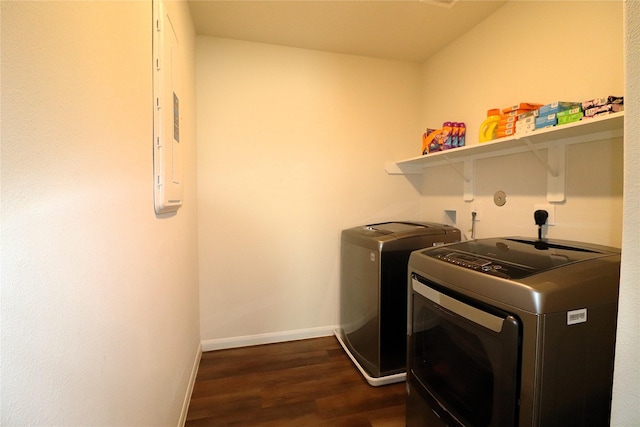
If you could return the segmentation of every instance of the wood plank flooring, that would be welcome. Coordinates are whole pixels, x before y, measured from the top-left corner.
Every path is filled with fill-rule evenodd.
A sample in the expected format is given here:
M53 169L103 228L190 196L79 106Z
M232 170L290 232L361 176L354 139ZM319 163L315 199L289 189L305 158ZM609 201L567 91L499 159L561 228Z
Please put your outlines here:
M279 426L384 427L405 427L405 382L376 387L370 386L359 373L341 347L336 338L332 336L298 341L208 352L203 353L188 412L186 426L248 426L271 427Z

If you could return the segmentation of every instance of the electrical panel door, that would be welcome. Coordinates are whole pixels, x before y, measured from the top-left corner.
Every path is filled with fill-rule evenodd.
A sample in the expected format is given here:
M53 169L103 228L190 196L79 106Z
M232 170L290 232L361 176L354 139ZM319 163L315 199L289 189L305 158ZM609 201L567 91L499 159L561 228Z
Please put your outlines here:
M181 142L180 127L181 122L180 109L181 84L180 73L180 47L174 26L169 15L160 0L153 0L153 71L154 101L154 190L155 212L159 214L177 211L183 203L182 151L183 139Z

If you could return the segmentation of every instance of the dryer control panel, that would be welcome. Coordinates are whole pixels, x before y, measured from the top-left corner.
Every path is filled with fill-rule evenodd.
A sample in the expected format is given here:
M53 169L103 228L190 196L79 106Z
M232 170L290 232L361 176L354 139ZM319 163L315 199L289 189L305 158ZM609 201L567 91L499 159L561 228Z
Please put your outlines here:
M497 238L491 239L472 240L448 245L441 248L431 248L422 252L426 256L465 268L507 279L518 279L573 263L616 254L614 248L597 247L592 245L576 246L565 245L564 242L553 242L523 238Z

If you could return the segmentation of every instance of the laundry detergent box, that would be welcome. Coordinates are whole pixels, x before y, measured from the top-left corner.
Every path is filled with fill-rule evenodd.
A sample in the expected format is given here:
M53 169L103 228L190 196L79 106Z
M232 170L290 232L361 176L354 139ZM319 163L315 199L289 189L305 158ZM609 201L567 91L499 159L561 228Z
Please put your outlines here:
M558 123L556 124L561 125L562 125L579 121L583 118L584 113L580 110L582 109L574 108L576 109L566 110L567 111L574 111L574 113L569 114L565 114L561 116L559 114L557 117Z
M515 129L517 121L504 122L500 121L502 122L499 122L497 130L498 130L498 132L507 130L508 129Z
M549 114L541 115L535 119L535 125L536 129L554 126L557 124L557 117L556 113L551 113Z
M557 114L556 112L557 122L558 125L566 124L581 120L583 116L582 106L580 105L567 110L559 111Z
M570 109L560 111L556 113L556 118L557 116L558 120L563 117L576 114L582 112L582 108L581 106L577 106Z
M518 120L529 119L533 120L534 122L535 117L539 117L539 110L537 109L535 110L530 110L522 113L518 115Z
M502 109L502 114L511 114L515 112L515 114L519 114L523 112L536 110L543 106L542 104L532 103L520 103L515 105L507 107Z
M533 110L517 109L519 110L515 110L508 112L504 112L500 114L501 119L511 118L512 121L518 120L519 117L524 114L530 114L535 111L537 111L538 110Z
M431 152L435 151L439 151L439 143L440 137L438 135L442 133L442 129L435 129L427 128L425 132L423 133L422 138L422 154L425 155ZM438 139L435 138L438 136Z
M588 109L584 111L585 117L592 117L612 113L617 112L624 111L624 104L606 104L604 105Z
M516 132L515 128L503 129L501 131L500 127L497 131L496 136L496 138L500 138L514 135Z
M603 106L609 104L624 104L624 98L616 96L607 96L609 97L596 98L582 102L583 111L593 108Z
M518 115L516 114L501 114L499 124L501 123L503 123L501 124L514 122L518 120Z
M523 117L519 118L517 122L517 126L529 124L531 124L535 125L535 121L538 116L536 115L530 115L532 116Z
M516 127L516 134L521 134L531 132L535 130L536 129L535 124L535 122L529 123L522 122L518 121Z
M573 102L557 101L543 106L539 108L539 116L543 116L565 110L573 108L582 104L578 102Z

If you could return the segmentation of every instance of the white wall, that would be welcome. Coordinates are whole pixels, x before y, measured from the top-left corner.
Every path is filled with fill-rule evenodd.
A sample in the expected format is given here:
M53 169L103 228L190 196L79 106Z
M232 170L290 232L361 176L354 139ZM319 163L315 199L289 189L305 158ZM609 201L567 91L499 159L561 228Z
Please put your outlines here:
M424 80L423 127L439 128L444 120L465 121L468 126L468 145L477 144L478 130L489 108L502 108L522 102L550 103L556 101L581 101L597 97L624 94L623 2L558 2L512 1L425 63L423 71ZM422 215L427 220L442 221L444 209L456 210L459 228L470 237L471 210L479 211L476 238L503 235L535 236L538 230L533 220L534 205L547 204L546 183L547 170L531 152L506 157L478 160L475 164L475 198L473 202L464 202L462 196L463 181L449 165L430 169L424 174ZM566 201L555 205L555 226L547 227L546 237L590 242L620 247L622 240L623 149L622 138L568 146L567 152L566 179ZM500 190L507 193L507 204L498 208L493 202L494 193ZM592 28L598 36L585 37ZM546 150L541 150L542 157L546 158Z
M640 313L638 309L640 302L640 205L640 151L640 67L640 2L628 1L625 4L625 73L626 77L625 88L626 98L625 102L626 116L625 124L624 209L621 278L619 304L617 339L612 410L612 426L640 426L640 370L638 354L640 350Z
M192 369L199 353L194 98L193 76L194 33L186 3L170 3L184 51L185 92L181 100L186 169L185 204L176 216L156 217L153 210L151 38L151 2L2 2L1 123L2 134L1 277L1 425L115 426L178 425Z
M187 143L186 203L176 216L154 217L151 187L151 135L150 2L0 2L2 54L1 71L1 319L2 325L0 421L8 425L176 425L198 345L196 218L199 212L203 340L326 326L337 321L339 229L380 220L415 217L420 204L423 219L441 220L440 209L429 212L429 191L419 200L420 181L384 175L383 163L416 155L421 128L459 117L459 109L447 104L427 104L419 121L420 71L406 64L214 39L198 39L199 190L196 195L195 146ZM638 154L637 90L639 3L627 2L627 53L624 235L594 227L600 241L623 241L623 264L612 425L638 425L638 304ZM470 112L529 99L581 98L622 90L618 67L614 74L593 73L595 80L518 87L514 92L495 90L478 80L488 91L465 99ZM562 61L596 57L593 46L612 63L620 64L618 49L602 49L601 40L620 37L610 26L593 39L589 54L571 55L585 43L572 44L569 53L547 52ZM606 219L619 216L618 177L602 188L613 195L593 201L608 204ZM179 18L182 39L189 47L194 37L185 6L169 3ZM182 99L183 131L194 141L194 100ZM588 19L581 7L573 9L574 18L556 22L563 26ZM540 197L541 188L535 183L523 206ZM425 184L436 190L443 181L440 174ZM427 72L423 85L430 91L438 91ZM620 16L603 11L597 24ZM482 117L464 118L474 130ZM598 151L587 145L576 158ZM520 15L510 4L501 13ZM464 72L482 61L469 61Z
M403 177L388 177L383 169L387 160L414 155L412 130L417 128L420 93L420 68L412 64L198 36L196 44L196 70L198 122L199 244L201 295L201 328L203 341L213 341L233 337L330 327L337 323L340 231L348 227L393 219L418 219L418 191Z
M477 130L487 109L506 106L521 102L551 102L555 100L581 100L599 96L625 94L625 131L624 144L620 139L569 146L567 163L567 201L556 206L557 225L548 229L548 237L589 241L623 248L612 419L611 426L632 427L640 424L640 371L637 354L640 347L638 306L640 302L638 259L640 214L638 176L640 154L638 144L640 137L638 115L640 87L638 70L639 54L640 2L537 2L520 1L508 3L481 24L424 64L424 127L438 127L445 120L465 120L469 126L471 143L477 139ZM422 213L426 220L441 220L443 209L457 209L460 228L468 235L470 227L470 211L477 208L482 215L477 225L477 237L505 234L535 235L532 214L534 204L545 203L545 170L531 154L519 155L476 162L476 199L470 203L462 202L462 181L450 167L437 167L424 175ZM569 34L580 34L596 27L597 37L583 37L581 42L564 44L554 42ZM509 196L505 207L497 208L491 199L496 190L505 190ZM486 48L497 44L515 57L493 55L486 61ZM546 29L528 37L504 37L519 31L533 33L537 27ZM441 72L443 64L457 63L457 67ZM448 99L449 102L435 103L431 99Z
M418 155L421 131L427 127L438 127L445 120L466 120L471 144L487 109L526 101L547 103L557 100L579 100L612 94L625 94L629 113L638 90L625 87L622 65L624 61L622 2L532 2L515 0L424 65L419 78L408 65L219 39L197 38L197 54L201 308L202 337L206 342L328 325L336 321L339 229L378 220L416 217L416 196L420 207L420 220L443 221L442 208L458 209L459 226L468 236L470 208L483 211L478 227L479 237L507 233L535 235L532 216L533 204L546 203L543 167L529 154L477 162L477 201L464 204L460 179L449 167L436 168L421 179L379 175L384 163ZM637 182L628 164L639 156L629 140L635 118L628 116L624 151L626 176L623 184L622 140L571 146L568 150L567 202L556 206L557 226L547 230L548 237L583 240L623 247L626 259L637 259ZM630 322L619 327L613 425L628 426L638 424L637 333L632 330L637 321L637 266L623 266L620 316ZM495 210L491 197L498 188L508 192L507 209ZM625 46L629 64L637 62L637 42ZM562 41L568 35L592 32L596 36ZM623 189L626 201L624 237L621 230ZM416 108L414 96L421 86L423 104ZM635 9L637 22L637 3L627 2L627 9ZM635 34L630 24L626 31Z

